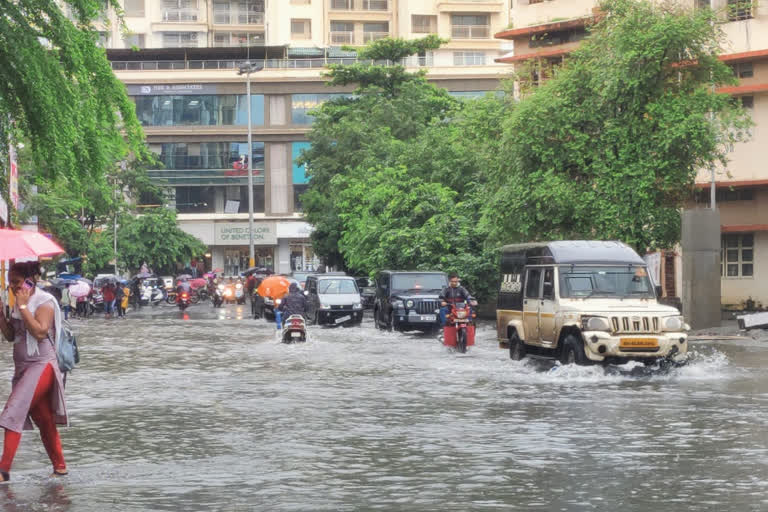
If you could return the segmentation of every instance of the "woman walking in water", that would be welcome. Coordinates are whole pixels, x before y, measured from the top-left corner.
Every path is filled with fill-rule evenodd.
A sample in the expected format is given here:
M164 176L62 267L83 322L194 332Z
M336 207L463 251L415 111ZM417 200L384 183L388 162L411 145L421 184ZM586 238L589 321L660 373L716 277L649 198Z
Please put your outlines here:
M0 482L9 481L12 462L20 442L22 430L32 430L32 420L38 426L42 440L53 466L53 476L67 475L67 471L56 424L67 425L63 378L58 366L55 347L61 325L61 314L55 297L35 286L35 276L40 274L39 262L12 264L9 273L10 287L17 299L10 318L5 317L5 307L0 301L0 329L7 340L13 342L13 353L15 369L10 396L0 417L0 424L5 430L2 458L0 458Z

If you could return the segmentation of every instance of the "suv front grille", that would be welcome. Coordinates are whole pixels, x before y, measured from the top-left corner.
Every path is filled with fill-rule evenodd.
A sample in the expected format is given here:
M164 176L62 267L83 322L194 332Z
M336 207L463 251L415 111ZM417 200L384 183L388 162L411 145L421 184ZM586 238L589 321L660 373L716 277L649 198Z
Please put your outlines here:
M656 333L660 332L659 326L660 324L658 317L640 316L613 316L611 319L611 324L614 332L619 333Z
M437 309L439 309L439 301L435 300L418 300L414 306L415 311L419 314L434 314Z

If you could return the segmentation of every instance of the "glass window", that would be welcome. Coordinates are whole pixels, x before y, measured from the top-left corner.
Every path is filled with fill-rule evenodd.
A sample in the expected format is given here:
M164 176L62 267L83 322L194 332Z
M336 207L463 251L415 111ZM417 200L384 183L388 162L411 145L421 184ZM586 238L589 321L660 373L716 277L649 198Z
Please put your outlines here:
M651 298L655 297L654 289L650 281L646 266L569 266L559 268L560 280L560 296L565 298L582 297L624 297L631 296L641 298Z
M412 33L436 33L437 29L437 16L431 15L412 15Z
M453 53L454 59L454 65L460 66L464 65L468 66L475 65L485 65L485 52L458 51Z
M125 0L124 5L125 16L130 17L143 17L145 14L145 4L144 0Z
M187 187L176 187L175 202L177 211L181 213L213 213L215 210L215 191L214 187L208 187L191 186Z
M299 185L308 183L308 179L305 166L300 166L296 163L297 159L301 156L301 152L310 148L311 144L308 142L294 142L292 145L292 159L293 165L292 180L294 185Z
M234 125L248 125L246 95L180 95L152 96L134 96L137 116L143 126L177 126L192 125L211 126ZM264 125L264 95L251 95L252 124L256 125Z
M750 233L748 234L724 234L721 238L721 276L734 278L754 276L754 234Z
M427 291L429 290L440 291L448 285L446 276L442 274L409 273L405 274L396 274L392 276L392 290L418 290Z
M463 39L482 39L490 37L489 15L473 15L455 14L451 16L452 32L452 37Z
M296 94L292 95L292 103L291 107L292 115L292 124L299 125L312 124L313 118L309 112L318 107L327 101L341 97L349 97L352 95L346 94L333 93L331 94Z
M541 278L541 269L537 268L528 269L526 284L526 289L525 298L539 298L539 286Z
M360 294L356 284L356 283L353 279L321 279L318 284L318 294Z
M163 48L198 47L198 32L163 32L162 34Z
M301 195L305 193L308 189L308 185L293 185L294 203L294 212L303 212L303 204L301 199Z
M311 20L307 19L291 19L291 32L292 38L297 39L311 39Z
M161 143L161 152L158 156L166 169L172 170L195 169L212 169L239 170L244 169L247 162L247 142L212 142L208 143ZM254 169L263 171L265 167L264 142L253 142L252 158L254 163Z
M544 299L553 300L554 298L554 268L545 268L544 273L543 293L542 295Z
M129 35L125 35L123 36L125 44L125 48L129 49L134 47L142 49L145 48L145 34L131 34Z

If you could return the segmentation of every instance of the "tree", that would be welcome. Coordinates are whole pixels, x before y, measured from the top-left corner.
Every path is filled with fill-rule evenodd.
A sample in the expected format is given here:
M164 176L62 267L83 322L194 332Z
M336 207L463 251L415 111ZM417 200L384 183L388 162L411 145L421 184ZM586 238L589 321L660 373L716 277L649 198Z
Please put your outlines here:
M104 3L99 0L19 0L3 3L0 19L0 142L3 153L8 139L27 143L36 176L52 180L62 180L63 186L73 186L99 178L117 161L129 158L143 159L147 153L133 103L129 100L124 87L114 75L103 49L98 46L98 34L92 24L111 7L121 12L120 4L115 0ZM5 171L7 155L0 155L0 171ZM65 10L71 11L72 21L65 16Z
M149 209L140 216L126 215L121 219L118 234L119 247L118 252L120 266L137 271L145 261L158 272L175 272L177 264L195 258L202 258L208 248L195 237L181 230L176 223L176 215L174 211L163 207Z
M667 3L657 4L635 0L606 0L601 3L602 14L586 40L568 58L553 78L522 99L503 124L503 144L495 163L489 166L488 199L483 224L496 243L575 238L620 239L640 249L672 247L680 238L680 209L690 196L697 170L726 160L726 146L744 138L749 122L742 109L734 105L729 96L712 92L712 88L734 83L733 73L717 56L724 38L710 10L689 10Z

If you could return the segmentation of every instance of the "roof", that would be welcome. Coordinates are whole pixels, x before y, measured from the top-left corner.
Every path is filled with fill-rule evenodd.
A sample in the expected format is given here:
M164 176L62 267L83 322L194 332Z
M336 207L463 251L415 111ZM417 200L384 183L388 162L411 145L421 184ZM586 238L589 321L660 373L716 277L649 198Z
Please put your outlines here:
M582 241L558 241L535 243L506 245L502 249L502 254L507 258L525 254L529 264L536 262L554 264L645 264L644 260L630 247L622 242L616 241Z
M166 48L126 49L107 49L106 53L109 61L144 61L209 60L227 59L242 60L248 59L259 60L267 58L280 59L285 57L286 51L286 46L253 46L249 47L212 47Z
M556 22L544 23L516 29L510 29L499 32L493 36L497 39L514 39L539 33L552 32L574 28L583 27L595 20L595 16L587 16L578 18Z

